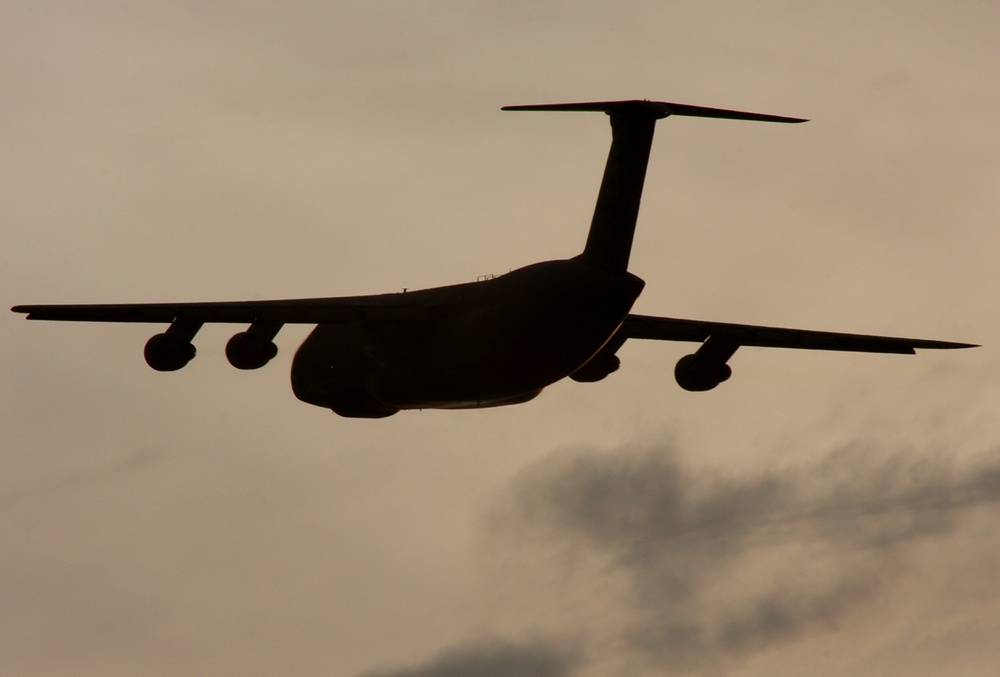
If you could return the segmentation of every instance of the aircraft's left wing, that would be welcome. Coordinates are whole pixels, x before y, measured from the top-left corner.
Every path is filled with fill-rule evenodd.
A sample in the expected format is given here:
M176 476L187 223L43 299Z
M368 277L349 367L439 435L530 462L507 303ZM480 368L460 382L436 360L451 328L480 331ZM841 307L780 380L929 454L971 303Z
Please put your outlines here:
M710 390L729 378L732 370L726 362L742 346L749 346L877 353L913 354L918 349L952 349L976 347L972 344L942 341L794 329L636 315L628 315L609 348L615 349L629 339L643 339L698 342L703 344L696 352L680 359L675 368L675 378L682 388L693 391Z
M349 321L360 318L366 309L393 307L395 294L373 296L282 300L219 302L63 305L24 305L12 307L12 311L27 314L27 319L38 320L143 323L171 323L179 319L207 323L249 323L258 321L277 322L283 324L303 323L308 324Z
M29 320L39 320L169 324L167 331L155 335L147 342L144 353L147 363L158 371L174 371L185 366L197 353L192 340L204 323L237 323L249 325L248 329L233 336L226 347L226 355L233 365L242 369L255 369L263 366L278 353L273 339L284 324L346 323L375 314L411 312L419 298L430 298L427 292L350 297L257 301L173 303L64 305L23 305L12 308L13 312L26 313Z
M783 328L637 315L628 315L621 329L625 338L699 342L704 342L711 338L725 340L738 346L747 346L876 353L914 354L916 349L953 349L978 347L974 344L941 341Z

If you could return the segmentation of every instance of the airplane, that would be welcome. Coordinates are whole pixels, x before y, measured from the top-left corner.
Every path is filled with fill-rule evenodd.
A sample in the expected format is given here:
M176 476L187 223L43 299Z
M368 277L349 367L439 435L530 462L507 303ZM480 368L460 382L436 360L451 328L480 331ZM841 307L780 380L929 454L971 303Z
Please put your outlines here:
M536 398L546 387L567 377L578 382L598 382L620 368L617 352L628 339L699 342L698 350L681 358L675 366L675 380L685 391L709 391L732 376L728 360L743 346L882 353L913 354L916 349L951 349L976 347L966 343L781 328L630 314L645 282L627 270L656 122L672 115L798 124L806 119L648 100L595 102L508 106L502 110L602 112L610 117L612 141L584 250L575 257L532 264L499 276L455 285L378 295L262 301L86 305L20 305L11 309L35 320L165 323L169 328L149 339L143 352L148 365L158 371L178 371L197 355L192 340L205 322L249 325L227 342L225 353L231 365L242 370L260 369L278 354L273 338L285 324L316 324L296 353L291 364L291 387L297 399L347 417L380 418L413 409L467 409L519 404Z

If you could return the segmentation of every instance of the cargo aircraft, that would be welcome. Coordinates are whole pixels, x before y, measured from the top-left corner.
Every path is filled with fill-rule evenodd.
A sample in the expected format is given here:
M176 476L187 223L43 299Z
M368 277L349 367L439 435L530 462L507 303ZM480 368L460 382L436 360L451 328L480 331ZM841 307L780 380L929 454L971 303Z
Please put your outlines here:
M144 352L148 365L158 371L182 369L197 353L192 341L204 323L234 323L248 326L230 339L225 350L229 362L238 369L258 369L278 354L273 340L283 325L297 323L316 325L295 354L291 368L291 388L298 399L348 417L381 418L405 409L465 409L517 404L536 398L546 386L567 377L579 382L598 382L619 368L618 350L630 339L683 341L701 344L694 352L680 359L675 368L676 383L688 391L710 391L732 375L728 361L741 346L911 354L917 349L948 349L974 347L964 343L815 331L641 315L629 313L645 283L627 270L656 121L673 115L798 124L804 119L647 100L508 106L503 110L604 112L610 118L612 142L585 246L581 254L568 259L535 263L494 278L425 290L362 296L261 301L92 305L21 305L11 309L37 320L163 323L169 327L148 340Z

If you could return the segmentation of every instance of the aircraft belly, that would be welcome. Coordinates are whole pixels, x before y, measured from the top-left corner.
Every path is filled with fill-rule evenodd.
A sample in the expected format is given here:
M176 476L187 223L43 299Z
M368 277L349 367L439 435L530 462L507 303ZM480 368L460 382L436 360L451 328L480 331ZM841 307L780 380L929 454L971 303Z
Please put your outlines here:
M537 396L543 388L569 375L594 355L616 331L634 301L631 290L625 293L596 294L590 289L581 294L557 293L528 302L513 302L467 311L427 333L420 349L380 373L374 382L374 392L380 400L400 409L421 408L470 408L519 403Z
M417 308L407 313L372 317L345 325L319 325L299 349L292 366L292 386L298 399L342 413L359 410L365 416L386 415L401 409L448 409L487 407L524 402L538 395L542 389L572 373L593 356L620 326L643 284L634 276L611 278L580 273L578 264L569 261L545 268L545 286L518 271L501 278L510 289L500 285L482 287L484 295L440 308Z
M462 331L468 343L451 352L446 345L432 346L393 368L381 371L373 384L373 391L380 400L400 408L444 408L486 406L522 397L530 393L536 395L545 387L565 376L597 350L607 338L604 331L583 335L579 332L572 334L556 334L541 327L534 330L520 331L516 328L484 332L471 330Z

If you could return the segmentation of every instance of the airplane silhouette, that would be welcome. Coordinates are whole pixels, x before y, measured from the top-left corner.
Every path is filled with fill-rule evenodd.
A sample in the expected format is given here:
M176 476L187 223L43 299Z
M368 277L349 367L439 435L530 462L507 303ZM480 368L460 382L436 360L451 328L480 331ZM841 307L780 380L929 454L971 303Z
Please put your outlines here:
M627 269L656 121L674 115L799 124L803 119L663 102L632 100L626 101L510 106L505 111L600 111L610 116L612 142L584 251L569 259L536 263L490 279L417 291L363 296L265 301L90 305L24 305L11 308L33 320L169 323L169 328L148 340L143 354L150 367L163 372L182 369L197 353L192 340L204 323L238 323L250 326L232 337L225 348L228 360L239 369L260 369L278 353L273 339L284 324L300 323L317 325L298 349L291 366L291 388L298 399L348 417L383 418L404 409L464 409L517 404L536 398L545 387L568 376L578 382L598 382L620 367L616 353L629 338L702 343L695 352L680 359L675 368L676 383L688 391L709 391L731 376L728 361L741 346L910 354L917 349L947 349L975 347L964 343L801 330L629 314L645 283Z

